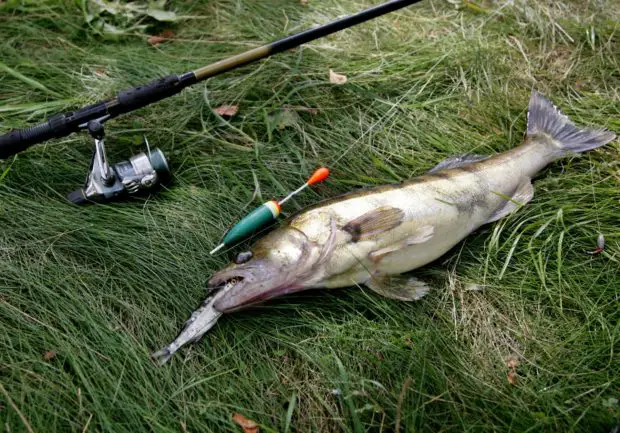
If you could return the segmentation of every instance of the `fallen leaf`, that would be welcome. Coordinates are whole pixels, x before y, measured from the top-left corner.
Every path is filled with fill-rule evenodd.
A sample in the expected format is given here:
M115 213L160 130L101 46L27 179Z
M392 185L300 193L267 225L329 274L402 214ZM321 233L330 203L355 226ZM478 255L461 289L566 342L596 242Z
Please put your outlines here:
M344 84L347 82L347 78L345 75L339 74L335 72L331 69L329 69L329 79L330 83L337 84L342 85L340 84Z
M309 2L309 0L300 0L300 4L303 6L307 6Z
M159 33L159 36L169 39L175 36L175 34L173 30L171 29L166 29Z
M213 112L223 117L227 117L230 118L234 116L238 112L239 106L237 105L223 105L221 106L213 109Z
M519 364L517 359L515 357L511 357L507 359L506 364L509 369L514 370L518 367Z
M156 46L163 42L167 41L168 40L174 36L174 31L170 29L166 29L159 33L160 34L150 36L147 38L147 42L151 45Z
M510 371L507 375L507 379L510 384L515 385L516 385L517 380L517 376L516 372L512 371Z
M155 46L159 45L161 43L167 40L167 38L161 36L155 35L148 37L147 41L150 45Z
M238 413L234 413L231 419L243 429L244 433L259 433L259 425L254 421L249 419Z
M49 361L55 358L57 354L58 353L54 350L50 350L52 351L48 351L43 355L43 359L46 361Z

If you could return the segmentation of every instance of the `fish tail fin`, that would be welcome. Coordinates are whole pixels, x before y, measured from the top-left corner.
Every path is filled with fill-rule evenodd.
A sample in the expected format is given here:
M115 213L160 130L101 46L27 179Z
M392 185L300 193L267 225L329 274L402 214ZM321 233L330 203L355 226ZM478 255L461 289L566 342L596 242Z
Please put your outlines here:
M538 135L543 135L550 139L554 146L553 156L559 158L572 153L580 153L600 147L615 139L616 135L612 132L604 129L593 129L579 128L551 102L538 92L534 90L531 96L528 109L527 137L532 137Z
M158 351L151 354L151 357L160 365L162 365L166 363L172 356L177 351L172 349L171 350L170 346L167 346L162 349Z

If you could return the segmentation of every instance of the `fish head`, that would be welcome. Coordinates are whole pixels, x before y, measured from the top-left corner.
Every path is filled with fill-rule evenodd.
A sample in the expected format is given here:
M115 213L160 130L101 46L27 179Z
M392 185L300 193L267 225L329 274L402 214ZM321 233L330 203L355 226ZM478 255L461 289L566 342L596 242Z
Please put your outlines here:
M313 247L303 232L291 227L285 227L273 231L257 242L251 250L239 253L229 265L214 274L208 283L209 288L214 289L226 287L225 291L219 292L213 306L220 312L229 312L236 311L278 296L298 291L303 289L303 275L311 264Z

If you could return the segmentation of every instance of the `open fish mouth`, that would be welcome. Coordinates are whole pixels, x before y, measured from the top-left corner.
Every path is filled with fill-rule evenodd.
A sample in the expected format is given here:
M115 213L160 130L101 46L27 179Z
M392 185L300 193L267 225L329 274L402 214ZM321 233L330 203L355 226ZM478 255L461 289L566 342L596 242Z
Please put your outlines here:
M251 269L232 269L230 270L224 270L214 275L208 283L208 288L213 291L218 290L213 306L218 311L224 313L233 312L265 301L272 298L288 294L299 290L302 286L295 284L291 284L288 278L282 275L275 275L269 272L264 272L253 273ZM225 292L220 290L226 286Z
M233 284L227 289L232 289L236 286L242 283L252 281L252 270L250 269L245 270L239 269L231 269L227 270L225 269L214 274L207 284L208 289L213 290L218 290L230 284Z

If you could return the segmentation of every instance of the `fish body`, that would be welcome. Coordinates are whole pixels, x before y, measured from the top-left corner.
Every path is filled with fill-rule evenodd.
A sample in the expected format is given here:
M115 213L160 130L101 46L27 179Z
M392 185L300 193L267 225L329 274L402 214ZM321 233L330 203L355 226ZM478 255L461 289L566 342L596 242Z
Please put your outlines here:
M373 275L398 274L418 268L438 258L479 227L498 218L509 197L523 204L532 197L526 193L531 190L531 178L545 165L553 159L551 145L536 139L511 151L480 161L471 162L459 167L429 173L398 185L385 186L347 195L307 210L288 222L288 227L302 231L312 241L319 243L329 229L329 218L333 219L337 233L331 257L306 285L313 287L335 288L367 282ZM394 227L384 231L379 226L376 232L355 240L354 228L344 229L352 221L368 216L380 218L382 213L388 213L392 209L403 211ZM510 207L516 203L508 201Z
M401 278L400 274L420 267L440 257L480 226L497 220L511 213L532 199L534 192L531 180L544 167L558 158L602 146L615 138L614 134L605 130L579 129L542 95L534 91L529 103L527 136L523 144L509 151L488 158L470 155L449 158L426 174L396 185L386 185L347 194L321 202L304 210L258 241L250 252L241 253L236 260L211 278L209 286L214 289L225 287L210 298L205 315L223 314L239 310L274 297L312 288L335 288L363 284L385 296L406 301L418 299L428 293L429 285L415 278ZM180 345L178 339L169 346L168 355L177 350ZM183 338L179 341L189 341L189 334ZM211 328L215 322L206 320Z

